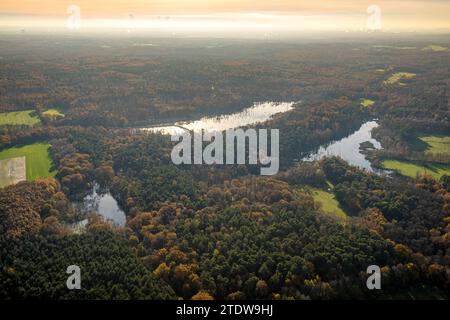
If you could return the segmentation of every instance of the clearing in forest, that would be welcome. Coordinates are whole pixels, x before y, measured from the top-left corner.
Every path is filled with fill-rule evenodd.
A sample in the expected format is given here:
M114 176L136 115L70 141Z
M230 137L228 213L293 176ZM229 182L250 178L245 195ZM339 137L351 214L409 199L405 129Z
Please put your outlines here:
M53 163L49 156L49 152L50 145L46 143L34 143L36 144L27 145L19 147L15 147L4 150L0 153L0 160L10 159L11 158L24 157L26 160L26 178L29 182L40 178L52 177L56 175L56 171L52 171Z
M439 154L450 155L450 137L448 136L421 136L423 137L419 137L419 139L426 143L428 147L425 152L428 153L435 154Z
M416 75L415 73L403 72L397 72L399 73L395 73L392 75L385 81L382 83L389 85L397 84L404 85L403 83L400 83L400 80L405 79L411 79L415 77L416 77Z
M418 174L422 174L426 173L431 175L434 179L439 180L441 176L445 175L450 175L450 165L432 164L422 164L413 162L393 160L386 160L382 162L383 168L397 171L401 174L408 177L415 178Z
M370 99L361 99L361 106L366 107L372 107L375 103L376 102Z
M340 206L333 193L322 190L315 188L311 188L311 194L316 202L321 204L321 209L326 213L334 215L342 219L346 219L347 217L346 213L342 210Z
M32 126L39 123L41 121L40 120L37 116L33 115L32 116L33 110L25 110L27 111L6 112L0 113L0 126L3 125L27 125Z
M449 49L445 47L438 45L430 45L422 49L424 51L443 52L445 52L449 51Z
M18 182L26 180L26 169L25 165L26 161L25 157L15 157L17 158L12 158L0 160L0 188L6 187L6 186L18 183Z
M42 111L42 116L53 120L59 118L66 116L58 110L56 109L49 109L43 112Z

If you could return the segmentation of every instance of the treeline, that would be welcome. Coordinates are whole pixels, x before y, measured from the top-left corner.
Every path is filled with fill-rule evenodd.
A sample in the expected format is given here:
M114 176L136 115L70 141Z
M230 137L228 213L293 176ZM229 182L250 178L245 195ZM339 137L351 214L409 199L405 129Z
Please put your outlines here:
M49 179L32 182L23 182L0 190L0 299L172 299L176 297L172 289L154 277L131 251L128 242L120 230L113 230L109 224L96 217L91 217L84 233L80 235L75 234L77 230L70 225L84 218L69 202L55 179ZM69 276L66 272L67 266L76 265L81 268L81 290L67 290L66 281Z
M72 53L71 59L60 58L31 66L24 59L4 62L0 104L3 111L59 107L66 116L36 127L14 126L0 127L0 149L45 140L51 144L50 154L58 172L56 179L21 183L0 190L0 298L99 299L316 299L409 298L417 292L437 291L440 298L449 298L449 176L436 181L427 176L409 181L381 177L361 171L336 158L310 163L296 163L306 152L353 132L367 119L379 117L381 126L373 133L390 155L411 155L409 141L420 133L448 133L448 100L444 52L440 57L442 64L420 51L401 50L394 55L368 49L354 50L347 44L329 46L285 44L268 49L266 44L241 44L231 55L205 50L165 49L150 59L139 50L133 57L122 58L105 54L86 58L85 51ZM252 166L175 166L169 159L173 144L168 137L158 134L142 134L123 128L141 121L239 111L255 102L264 100L301 101L291 112L278 115L263 126L280 130L282 170L276 178L253 177L258 171ZM127 215L127 226L117 229L97 217L90 217L85 232L78 236L67 224L81 218L68 200L81 200L95 182L109 190ZM345 222L322 214L311 195L299 190L304 185L330 189L349 216ZM82 291L68 291L65 287L66 267L73 264L80 265L82 272ZM374 264L382 267L382 291L368 291L366 285L366 267ZM387 85L383 82L394 72L405 70L418 74L404 86ZM373 107L360 106L362 98L374 99Z
M6 239L15 238L24 235L33 235L41 232L45 233L50 232L64 233L64 228L59 221L72 221L77 218L77 214L71 207L70 203L63 192L61 192L59 183L51 178L40 180L32 183L28 182L21 182L15 185L0 189L0 234Z
M373 174L367 174L349 166L344 161L337 158L331 158L324 161L323 170L328 180L335 184L334 191L339 202L352 215L358 217L357 222L375 229L386 239L390 239L401 245L402 251L421 257L422 264L426 265L439 274L438 278L442 280L441 286L448 289L450 282L448 276L450 259L449 250L449 237L450 197L447 184L449 176L443 176L440 182L427 175L421 176L413 183L383 178Z
M129 237L137 253L153 272L158 277L169 283L179 296L190 298L200 291L218 299L317 299L374 297L365 286L364 273L368 265L375 263L385 266L397 260L393 245L380 237L365 231L342 225L316 212L313 199L308 195L294 191L284 182L266 178L248 178L225 182L221 187L213 187L196 203L186 199L164 204L159 210L139 213L127 224L133 232Z
M104 300L115 299L119 300L128 299L172 299L176 298L172 289L154 277L131 251L127 241L117 232L99 230L85 233L81 235L68 235L64 236L52 235L26 235L13 239L5 239L3 233L0 237L0 296L1 300L18 299L76 299L100 299ZM72 265L80 267L81 290L69 290L66 286L66 281L71 274L66 273L67 268Z
M280 178L298 186L310 185L311 179L323 182L315 185L321 188L328 189L333 185L332 190L340 204L350 216L349 222L356 227L366 229L393 243L395 249L402 257L409 257L413 260L408 264L402 263L386 267L383 272L387 279L399 270L408 270L409 275L393 276L404 288L413 287L419 276L428 285L437 287L443 292L449 289L450 281L448 276L450 257L449 253L450 209L449 177L444 175L438 182L428 175L419 176L415 181L397 180L397 178L383 177L365 172L350 166L344 161L338 158L328 158L319 162L313 163L301 163L280 174ZM424 290L418 289L413 295L418 294ZM406 297L402 294L395 297ZM427 295L427 290L422 294Z
M367 50L367 43L337 44L305 44L280 42L275 45L266 43L231 41L224 46L206 49L204 43L187 44L173 43L149 47L129 46L123 56L112 54L99 47L96 41L86 39L82 46L77 43L71 46L72 52L62 54L52 42L43 44L42 39L29 39L29 44L20 44L19 49L12 46L10 54L4 56L1 73L3 81L0 104L3 111L33 109L39 105L61 109L66 116L54 122L54 125L93 125L120 126L176 117L194 117L235 112L260 101L297 101L311 98L325 101L347 96L351 101L359 102L361 98L372 98L376 100L385 100L382 83L389 74L380 74L374 71L381 68L391 72L398 64L418 73L428 70L430 75L441 75L445 72L431 59L424 59L421 51L399 50L394 54L381 54L376 50ZM44 52L38 59L33 53L37 47ZM123 43L116 43L112 46L122 47ZM34 50L25 49L30 44ZM64 42L68 39L59 39Z

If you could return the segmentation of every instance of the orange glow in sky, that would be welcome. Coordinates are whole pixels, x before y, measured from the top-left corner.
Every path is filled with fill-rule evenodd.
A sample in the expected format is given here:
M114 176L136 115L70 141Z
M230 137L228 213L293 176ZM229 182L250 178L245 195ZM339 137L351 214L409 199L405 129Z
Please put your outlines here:
M380 7L383 19L383 27L390 29L414 29L419 30L450 29L450 1L442 0L0 0L0 26L11 25L25 23L27 19L34 19L37 24L45 24L50 19L67 17L66 9L70 5L77 5L81 10L81 14L84 19L128 19L131 15L138 20L151 16L164 15L177 16L184 15L210 17L221 15L241 17L247 15L264 15L272 17L298 16L303 17L309 17L309 26L332 28L356 28L363 20L368 6L374 4Z

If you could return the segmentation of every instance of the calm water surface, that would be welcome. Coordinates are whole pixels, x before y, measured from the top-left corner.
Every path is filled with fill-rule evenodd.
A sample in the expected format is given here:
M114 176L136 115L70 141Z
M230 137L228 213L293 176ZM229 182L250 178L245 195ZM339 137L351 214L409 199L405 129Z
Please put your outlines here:
M287 112L293 109L293 105L297 102L263 102L261 103L256 103L251 107L247 108L240 112L226 115L222 115L215 117L204 117L200 119L192 121L182 121L176 122L172 125L159 125L143 128L142 130L172 134L181 133L185 130L199 131L203 129L205 131L221 131L255 124L267 121L277 114Z
M379 150L382 149L381 143L372 137L372 129L378 127L378 123L375 121L369 121L361 125L359 129L350 135L340 140L322 146L302 159L304 161L312 161L319 160L327 156L339 156L350 164L374 173L383 174L388 174L390 171L373 168L370 162L362 152L361 154L360 144L367 141L372 143L375 149Z
M126 222L126 217L124 212L119 207L117 202L109 192L101 192L99 185L95 183L90 194L87 195L79 205L84 212L95 212L101 215L107 220L112 221L116 225L120 226L124 226Z

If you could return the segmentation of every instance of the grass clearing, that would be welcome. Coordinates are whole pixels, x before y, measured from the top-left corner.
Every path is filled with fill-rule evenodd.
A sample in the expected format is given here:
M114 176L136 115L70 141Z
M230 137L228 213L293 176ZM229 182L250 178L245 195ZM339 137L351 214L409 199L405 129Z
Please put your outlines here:
M370 47L377 49L387 49L404 50L413 50L417 49L417 47L407 46L401 46L383 45L373 45Z
M422 49L424 51L441 52L445 52L449 51L449 49L445 47L438 45L430 45Z
M346 213L342 210L340 206L333 193L324 191L320 189L315 188L311 188L311 193L315 201L321 203L321 209L326 213L334 215L342 219L346 219L347 217Z
M43 112L42 111L42 116L43 116L50 119L55 119L60 118L66 116L58 110L56 109L49 109Z
M381 165L386 169L398 171L402 175L414 178L419 174L427 173L432 175L434 179L439 180L441 176L445 174L450 175L450 165L433 164L429 164L425 165L417 163L404 161L392 160L384 160Z
M394 46L388 45L373 45L371 46L372 48L381 49L394 48Z
M25 125L32 126L36 124L40 123L40 119L36 116L32 115L33 110L25 110L27 111L8 112L0 113L0 126L3 125Z
M450 155L450 137L448 136L422 136L418 138L424 142L428 145L428 147L425 151L426 153Z
M375 103L375 101L370 99L361 99L361 106L368 108L366 107L372 107Z
M50 145L46 143L34 143L36 144L27 145L19 147L14 147L4 150L0 154L0 160L4 160L10 158L25 157L26 161L26 179L30 181L35 180L39 178L54 177L57 171L52 171L53 162L50 158L48 151L50 147Z
M387 80L383 82L384 84L391 85L399 83L401 79L411 79L415 77L416 77L416 75L415 73L403 72L399 72L391 75ZM401 82L400 84L402 84Z

